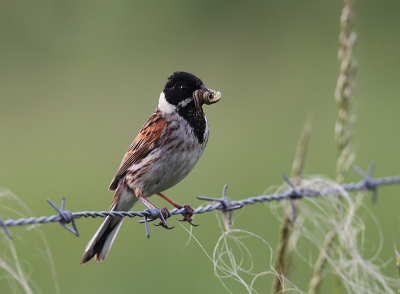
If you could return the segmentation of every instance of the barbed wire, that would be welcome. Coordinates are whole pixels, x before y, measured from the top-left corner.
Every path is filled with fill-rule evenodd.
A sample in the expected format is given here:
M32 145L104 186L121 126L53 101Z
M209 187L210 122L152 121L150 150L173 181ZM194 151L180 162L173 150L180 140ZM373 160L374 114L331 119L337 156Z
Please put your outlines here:
M263 195L248 198L236 201L231 201L226 198L227 186L226 184L223 189L222 198L213 198L200 196L196 197L201 200L212 201L217 202L213 205L201 206L194 210L192 214L198 214L218 210L225 212L230 212L230 218L233 210L243 208L245 205L259 203L267 201L280 201L286 199L291 201L294 219L296 216L295 206L293 204L293 200L305 197L317 197L332 194L339 194L342 189L347 191L364 190L369 190L373 191L372 201L376 201L377 197L377 186L400 184L400 176L393 176L378 178L373 178L372 173L375 165L371 163L368 168L368 172L365 172L357 166L352 167L361 176L363 180L359 182L354 182L340 185L340 189L331 187L320 190L306 189L300 187L296 187L291 181L287 175L282 175L291 189L279 194ZM99 217L104 218L108 216L129 217L141 217L145 218L138 223L145 223L147 237L151 236L150 235L148 223L160 218L166 227L166 223L162 213L158 208L151 208L144 203L148 208L143 211L94 211L72 212L65 209L65 198L62 197L61 208L58 208L48 197L46 200L58 213L57 215L25 218L2 220L0 217L0 225L4 230L7 237L11 240L11 236L8 227L57 222L62 226L75 235L79 236L75 221L75 219L84 218L94 218ZM171 215L185 214L187 212L185 208L175 209L170 210ZM71 222L72 228L66 225Z

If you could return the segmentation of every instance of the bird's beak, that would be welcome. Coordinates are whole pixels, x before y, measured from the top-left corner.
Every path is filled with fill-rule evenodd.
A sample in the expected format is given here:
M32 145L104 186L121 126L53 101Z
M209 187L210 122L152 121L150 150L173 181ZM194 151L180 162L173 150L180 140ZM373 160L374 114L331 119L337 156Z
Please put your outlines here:
M204 103L208 105L213 104L217 102L221 99L221 94L219 91L217 92L211 89L208 89L202 85L200 90L196 90L193 94L193 96L195 103L197 109L202 109L202 106Z

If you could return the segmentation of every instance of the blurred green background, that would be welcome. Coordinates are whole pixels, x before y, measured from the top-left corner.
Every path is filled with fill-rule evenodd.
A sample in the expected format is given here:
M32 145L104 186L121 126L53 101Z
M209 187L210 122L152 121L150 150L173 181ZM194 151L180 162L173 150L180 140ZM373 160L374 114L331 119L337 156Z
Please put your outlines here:
M195 196L219 197L224 183L229 183L228 196L233 200L261 194L269 186L282 183L282 173L290 173L298 139L307 117L313 117L313 129L305 172L335 177L336 147L334 141L334 126L337 114L334 92L339 69L337 58L339 22L343 1L324 1L287 0L277 1L0 1L0 186L8 188L24 201L36 216L54 214L45 200L47 196L57 203L66 196L68 210L75 211L108 209L113 195L107 188L126 150L145 121L152 113L168 76L177 70L189 71L200 77L208 87L222 92L222 101L205 109L210 125L209 143L199 163L186 179L165 193L173 199L196 207L202 203ZM127 292L222 293L226 291L213 273L213 266L198 244L192 240L185 248L189 234L171 218L168 223L177 227L172 231L151 226L151 238L146 240L144 226L137 224L137 219L126 219L106 261L99 264L93 261L83 266L78 266L85 247L100 224L102 219L77 220L79 239L55 224L41 226L54 257L61 293L103 293L116 290ZM399 175L400 77L400 2L395 0L379 1L365 0L356 2L356 30L358 37L355 52L359 65L356 80L356 104L357 122L355 142L357 150L356 163L364 169L371 160L377 163L375 176ZM380 188L377 204L367 203L380 221L385 241L381 257L385 261L393 257L393 238L399 242L399 187ZM278 240L279 224L264 205L246 207L236 221L236 227L249 230L263 237L275 248ZM210 255L221 233L215 216L211 213L195 216L195 223L201 224L192 232ZM32 277L44 294L55 290L47 270L45 275L34 258L26 254ZM292 280L302 291L307 289L311 270L299 260ZM258 258L257 269L269 270L269 253L261 246L251 249ZM383 270L389 276L398 277L393 259ZM244 289L239 283L229 282L232 293L244 293ZM258 293L268 293L271 285L267 282L255 286ZM26 228L11 228L12 236L23 235ZM4 279L0 284L0 293L11 291ZM370 248L379 241L376 234L370 234ZM154 196L151 202L160 207L166 204ZM359 180L351 170L348 180ZM21 250L30 251L29 246L21 246ZM134 210L142 210L145 206L137 205Z

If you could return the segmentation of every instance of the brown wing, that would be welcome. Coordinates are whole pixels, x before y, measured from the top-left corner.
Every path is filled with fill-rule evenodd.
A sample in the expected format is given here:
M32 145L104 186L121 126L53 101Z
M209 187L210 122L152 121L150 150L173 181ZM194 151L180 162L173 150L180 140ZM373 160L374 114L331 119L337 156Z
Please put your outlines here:
M119 181L126 173L130 166L142 159L154 149L161 134L165 127L166 123L165 121L159 114L155 113L148 120L141 129L139 133L133 142L128 149L122 161L120 166L111 183L108 190L116 190Z

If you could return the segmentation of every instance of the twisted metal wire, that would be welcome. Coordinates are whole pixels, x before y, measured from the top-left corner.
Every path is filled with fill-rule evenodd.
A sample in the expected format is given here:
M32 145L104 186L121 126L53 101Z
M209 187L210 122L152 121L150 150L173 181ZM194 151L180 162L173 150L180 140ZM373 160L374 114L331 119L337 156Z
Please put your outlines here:
M372 176L374 165L370 163L367 173L361 170L358 166L354 166L354 170L364 179L362 181L343 184L338 188L326 188L321 190L317 190L297 188L295 186L286 175L282 175L291 189L280 194L262 195L256 197L252 197L236 201L231 201L226 198L227 185L224 186L222 198L214 198L198 196L197 199L217 202L214 204L203 207L199 207L193 211L193 214L198 214L218 210L232 213L232 210L239 209L249 204L253 204L268 201L280 201L286 199L291 201L295 199L300 199L304 197L316 197L331 194L339 194L341 189L348 191L363 190L373 190L373 201L376 201L378 186L400 184L400 176L392 176L374 179ZM26 218L22 218L15 220L11 219L5 220L0 219L0 225L4 230L7 237L12 239L7 227L57 222L69 231L79 237L79 234L75 223L75 219L83 218L94 218L99 217L104 218L110 216L128 217L132 218L137 216L145 218L139 223L145 223L147 235L148 239L150 235L149 231L148 222L160 218L166 227L165 219L159 209L150 207L143 211L94 211L72 212L65 210L65 199L63 197L60 210L49 198L47 201L58 213L57 215ZM176 208L170 211L171 215L185 214L187 212L185 208L178 209ZM294 219L296 215L294 206L292 205ZM72 224L72 228L67 226L68 222Z

